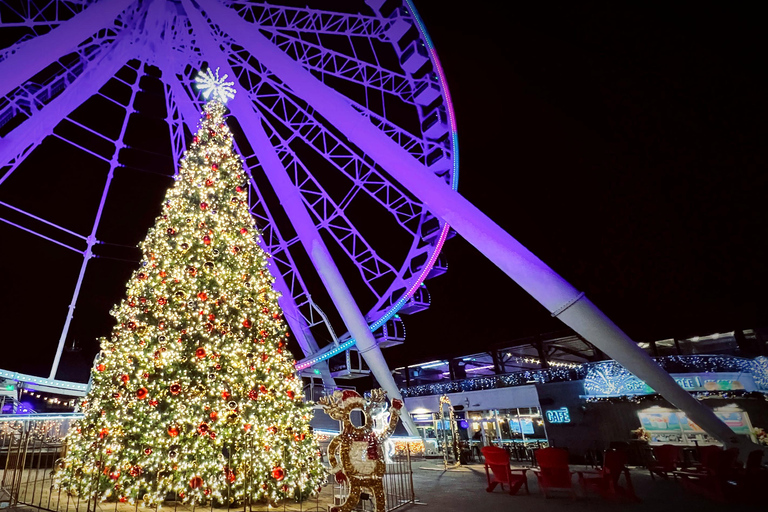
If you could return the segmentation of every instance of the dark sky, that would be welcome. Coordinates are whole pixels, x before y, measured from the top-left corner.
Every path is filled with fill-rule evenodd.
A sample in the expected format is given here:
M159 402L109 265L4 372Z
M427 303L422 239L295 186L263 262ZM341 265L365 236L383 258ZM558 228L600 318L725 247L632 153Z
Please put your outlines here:
M452 93L459 131L461 166L460 192L591 299L636 341L768 325L768 304L766 260L768 217L766 210L766 89L765 32L758 24L756 10L711 3L681 4L566 3L510 2L504 13L494 10L493 3L473 2L471 7L448 9L443 2L415 2L436 46ZM436 346L463 350L565 327L458 236L445 245L450 272L427 283L432 297L432 309L407 319L408 340L390 359L433 359Z
M496 2L438 2L422 0L415 2L436 46L448 80L458 122L461 165L460 192L591 299L637 341L768 325L768 272L765 265L768 216L765 212L766 178L766 79L765 38L758 13L743 7L702 3L687 5L548 4L509 2L503 13ZM557 320L457 235L444 246L450 271L427 283L433 301L430 310L405 318L406 344L384 351L392 366L470 352L528 335L564 329ZM6 275L0 319L8 326L3 344L12 347L0 368L45 372L51 361L28 342L44 331L55 347L62 321L61 303L68 304L73 284L54 285L60 275L78 273L80 257L60 249L52 258L46 245L24 234L1 256ZM55 167L42 158L36 198L53 211L82 218L74 224L88 225L79 197L98 197L101 186L88 168ZM86 282L86 291L112 277L114 285L109 293L82 295L72 329L83 337L88 359L95 346L92 322L81 312L111 303L122 294L132 267L126 263L116 280L104 260L93 260ZM155 191L148 202L159 205L172 162L158 158L159 174L118 173L116 182L133 194L142 193L151 181ZM129 193L107 212L105 230L122 231L133 218ZM130 249L116 248L112 256L136 257ZM21 274L15 264L19 257L29 263ZM0 226L0 234L10 240L8 228ZM154 209L141 219L151 224Z

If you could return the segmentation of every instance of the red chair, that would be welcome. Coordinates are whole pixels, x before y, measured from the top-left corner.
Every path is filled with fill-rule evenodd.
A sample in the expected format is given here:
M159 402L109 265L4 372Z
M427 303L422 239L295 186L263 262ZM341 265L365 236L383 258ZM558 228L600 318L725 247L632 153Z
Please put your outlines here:
M504 449L493 446L485 446L481 450L485 460L485 470L488 482L487 492L492 492L499 483L504 490L504 483L510 486L509 494L513 495L524 485L526 489L526 493L529 494L527 478L526 474L527 468L519 468L511 469L509 455Z
M574 472L570 470L568 463L569 456L568 451L563 449L550 447L537 450L535 453L536 460L539 467L533 469L537 477L538 482L544 496L548 499L550 491L563 491L569 493L572 499L575 499L576 495L573 488L573 481L572 476Z
M578 471L579 481L580 485L584 491L594 491L601 495L604 499L628 499L634 501L639 501L634 491L629 471L626 465L628 457L626 451L616 450L609 450L605 452L603 467L598 471ZM626 487L622 487L619 483L620 477L624 474Z
M700 471L678 471L674 474L681 478L681 483L686 490L703 496L711 500L723 503L728 502L730 497L735 496L739 493L737 486L741 469L738 463L738 448L731 448L724 450L718 448L718 450L709 450L706 460L706 465Z
M659 446L654 446L652 450L654 460L648 462L647 468L650 472L652 479L654 479L654 473L666 479L669 473L673 473L677 470L680 459L680 450L678 446L666 444Z

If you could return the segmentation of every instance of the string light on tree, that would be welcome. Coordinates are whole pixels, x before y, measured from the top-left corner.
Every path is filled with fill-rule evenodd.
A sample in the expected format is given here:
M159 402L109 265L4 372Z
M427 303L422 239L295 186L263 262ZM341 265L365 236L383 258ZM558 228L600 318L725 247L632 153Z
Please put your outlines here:
M84 416L70 432L67 441L69 449L55 477L60 488L73 495L157 506L170 495L182 502L223 504L241 502L246 498L275 504L282 499L304 499L316 490L323 476L317 443L309 427L313 409L302 400L302 382L294 373L293 360L285 345L289 335L267 265L268 257L257 244L258 231L248 209L243 159L233 150L233 138L225 121L225 101L234 97L233 85L209 70L199 76L198 87L209 102L205 107L200 126L182 160L177 180L167 192L160 214L140 246L143 255L141 265L128 281L126 297L110 311L117 321L110 336L101 339L101 355L93 370L92 389L79 406Z

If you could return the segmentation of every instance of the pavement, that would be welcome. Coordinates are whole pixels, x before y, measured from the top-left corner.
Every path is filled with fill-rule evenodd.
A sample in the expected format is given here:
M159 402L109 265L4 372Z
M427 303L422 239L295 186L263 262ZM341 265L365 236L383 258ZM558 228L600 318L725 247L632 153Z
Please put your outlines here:
M756 508L740 504L725 504L713 502L688 492L672 479L664 480L657 477L653 481L646 469L631 469L631 479L640 502L620 502L603 500L599 495L588 494L573 500L566 493L546 499L540 491L534 474L528 471L528 482L531 494L526 496L524 487L514 496L498 487L491 493L486 492L487 483L483 464L472 464L451 470L443 471L442 459L414 462L413 477L415 494L418 502L425 505L409 505L399 510L416 511L425 510L467 512L508 512L515 510L530 512L595 512L625 510L629 512L637 511L664 512L723 512ZM583 466L573 466L574 470L590 469ZM764 509L767 499L756 510ZM582 493L577 484L577 492Z
M546 499L540 491L534 473L528 472L529 496L523 488L514 496L498 487L491 493L485 491L487 484L483 464L472 464L453 469L445 470L440 459L413 461L413 482L417 504L407 504L396 510L407 512L435 511L440 512L503 512L519 511L530 512L613 512L617 511L640 512L721 512L756 510L765 510L766 499L758 506L716 503L690 493L672 479L666 480L659 478L652 480L648 471L642 468L631 468L631 477L639 502L626 502L608 501L595 494L585 494L579 488L574 474L574 482L578 497L572 500L565 492ZM276 509L260 504L253 507L251 511L288 512L326 512L333 499L333 486L327 486L319 496L302 503L281 503ZM157 509L105 503L99 503L92 512L131 512ZM86 506L75 507L74 503L59 507L59 512L86 512ZM3 512L41 512L38 508L22 506L3 510ZM195 508L171 505L163 509L178 512L195 512ZM198 512L225 510L196 507ZM590 469L583 466L571 466L573 470ZM372 510L369 501L363 509Z

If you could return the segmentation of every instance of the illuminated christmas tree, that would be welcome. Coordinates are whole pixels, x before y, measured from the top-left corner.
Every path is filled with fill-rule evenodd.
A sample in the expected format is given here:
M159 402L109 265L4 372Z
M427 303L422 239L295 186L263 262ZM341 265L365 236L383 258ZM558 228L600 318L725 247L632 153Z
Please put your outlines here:
M168 191L159 217L140 246L143 253L141 265L127 284L127 297L111 311L117 322L110 337L101 339L101 355L93 371L92 388L80 406L84 416L67 438L68 452L57 475L59 486L72 494L131 502L159 503L170 497L185 502L242 502L245 498L273 503L284 498L305 498L317 488L323 475L317 444L310 431L311 406L303 401L301 380L294 373L293 360L285 345L290 332L281 315L264 251L257 244L257 231L247 205L246 180L241 157L234 152L232 136L224 120L226 100L234 96L229 84L209 72L198 79L207 103L197 135L182 160L176 182Z

